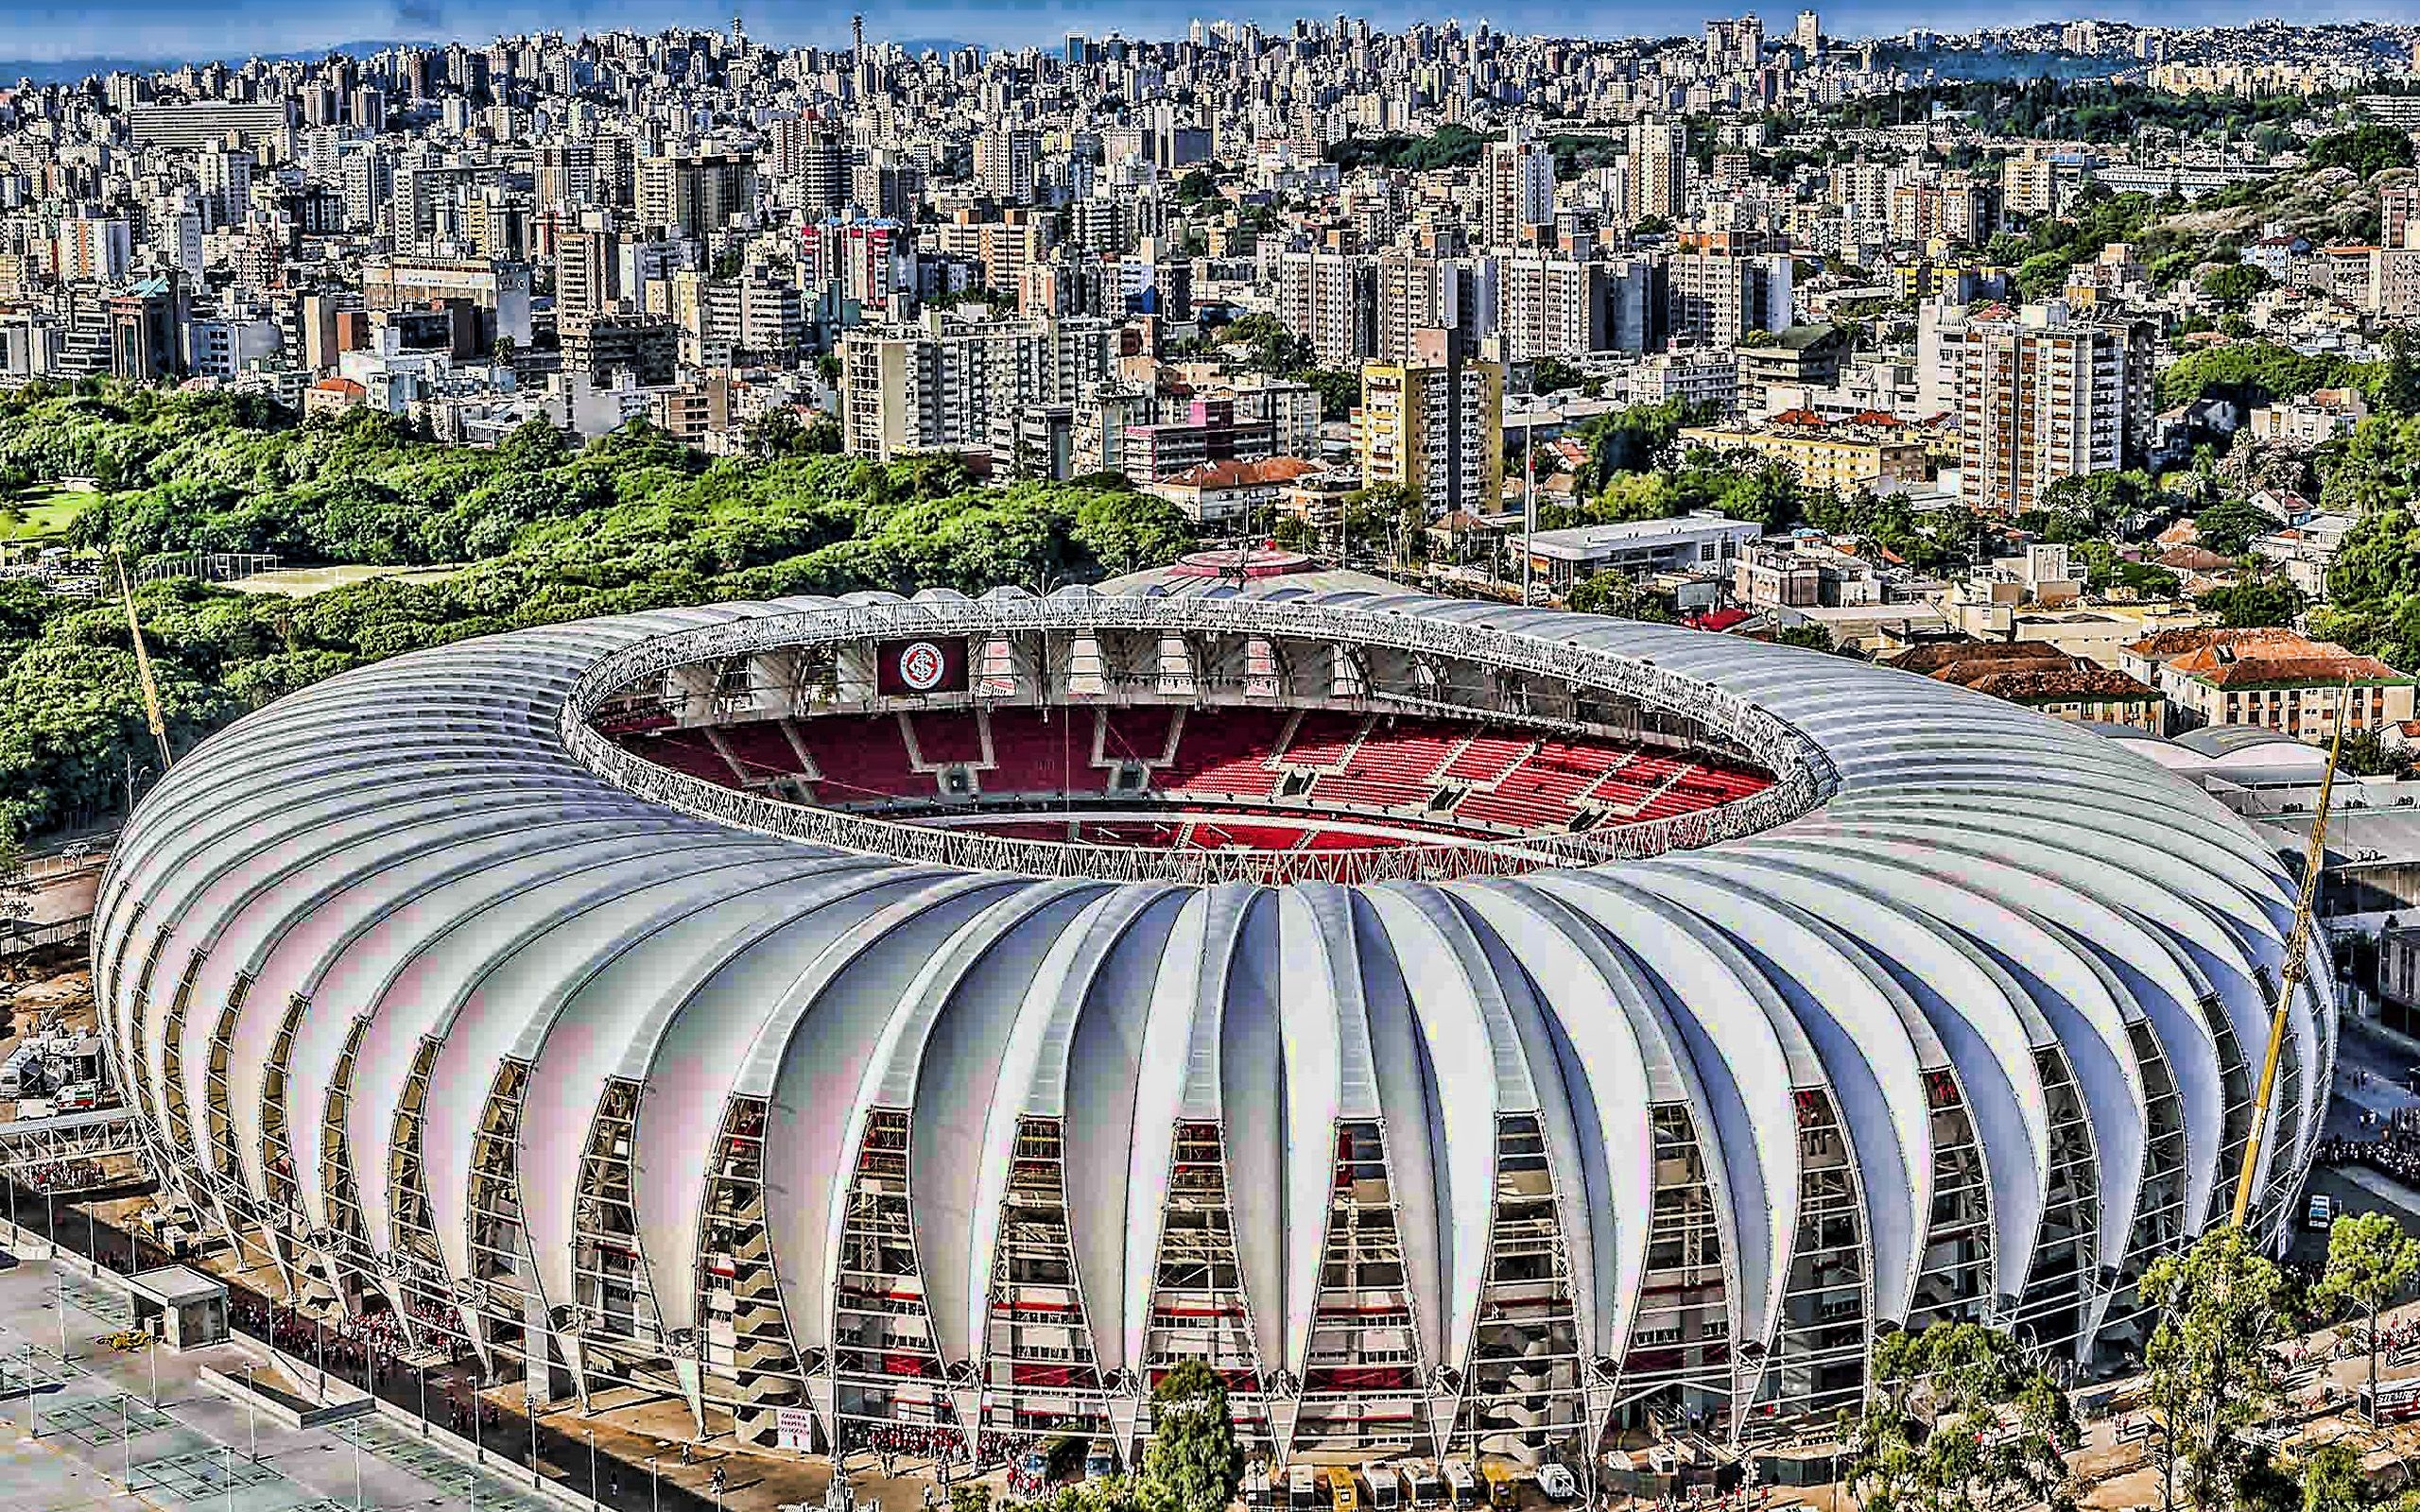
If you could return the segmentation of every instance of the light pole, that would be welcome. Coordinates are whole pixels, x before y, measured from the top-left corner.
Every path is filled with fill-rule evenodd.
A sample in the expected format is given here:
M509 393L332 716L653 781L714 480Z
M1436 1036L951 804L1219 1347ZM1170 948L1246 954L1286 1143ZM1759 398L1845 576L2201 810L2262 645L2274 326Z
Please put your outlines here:
M158 1337L156 1332L147 1332L147 1359L149 1374L149 1405L156 1410L159 1405L159 1391L157 1370L156 1348Z
M121 1392L119 1399L121 1420L121 1442L123 1466L122 1482L129 1492L132 1492L130 1452L130 1437L128 1414L129 1397Z
M364 1512L363 1486L361 1462L361 1430L357 1423L351 1436L353 1455L353 1466L355 1482L355 1512Z
M650 1476L650 1512L660 1512L660 1491L658 1460L653 1456L649 1456L647 1461Z
M429 1435L429 1426L426 1406L426 1383L427 1367L424 1358L418 1367L419 1414L422 1431L425 1439Z
M232 1466L232 1446L222 1446L222 1463L223 1476L226 1493L227 1512L233 1512L234 1501L234 1480Z
M539 1405L533 1391L525 1390L525 1413L527 1418L529 1430L529 1467L532 1472L533 1486L541 1481L539 1448Z
M601 1503L598 1493L596 1435L593 1428L587 1431L588 1452L590 1477L590 1497L593 1512L601 1512Z
M255 1413L254 1408L254 1389L252 1382L253 1366L248 1364L243 1372L246 1395L248 1439L248 1456L255 1465L258 1460Z

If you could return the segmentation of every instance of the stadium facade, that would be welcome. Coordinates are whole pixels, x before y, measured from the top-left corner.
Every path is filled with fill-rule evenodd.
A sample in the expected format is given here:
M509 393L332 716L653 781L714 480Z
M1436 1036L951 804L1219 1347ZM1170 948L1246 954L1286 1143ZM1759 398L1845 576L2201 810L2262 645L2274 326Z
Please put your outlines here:
M527 630L400 657L288 696L199 747L140 806L104 878L94 939L96 998L161 1175L199 1221L279 1269L307 1310L384 1310L549 1398L631 1383L684 1398L701 1426L761 1441L805 1422L823 1446L917 1433L990 1460L1046 1434L1140 1443L1160 1373L1202 1358L1229 1381L1246 1434L1286 1454L1555 1454L1662 1418L1739 1435L1853 1403L1875 1331L1952 1318L1994 1321L2086 1365L2114 1363L2144 1334L2134 1284L2148 1262L2226 1217L2293 901L2279 861L2210 798L2098 736L1944 684L1835 658L1665 627L1275 580L1192 593L869 596L709 607ZM2329 971L2316 954L2290 1022L2255 1221L2276 1235L2307 1168L2335 1044Z

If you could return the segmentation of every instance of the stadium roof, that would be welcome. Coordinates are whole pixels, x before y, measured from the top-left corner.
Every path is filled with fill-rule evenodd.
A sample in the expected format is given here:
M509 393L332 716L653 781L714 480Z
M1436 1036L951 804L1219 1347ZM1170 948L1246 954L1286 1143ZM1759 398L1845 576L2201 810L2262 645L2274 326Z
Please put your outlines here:
M991 610L1181 625L1194 598L925 594L721 605L544 627L409 654L309 687L205 742L147 798L111 860L94 931L96 992L118 1044L141 1048L135 1094L181 1160L267 1196L264 1068L281 1060L295 1198L314 1228L332 1221L321 1118L342 1058L354 1067L340 1129L372 1251L396 1245L390 1147L418 1055L436 1087L418 1125L426 1198L450 1276L473 1276L466 1207L485 1094L509 1060L528 1067L517 1186L542 1290L569 1295L582 1141L609 1079L646 1083L632 1137L640 1246L661 1265L697 1255L706 1155L729 1097L767 1098L771 1239L801 1349L826 1349L846 1178L871 1108L908 1108L919 1255L943 1355L975 1350L1018 1120L1061 1115L1086 1125L1065 1157L1078 1273L1105 1371L1137 1360L1172 1129L1181 1119L1223 1119L1234 1145L1238 1250L1266 1358L1303 1368L1335 1120L1428 1107L1390 1125L1423 1359L1464 1359L1480 1304L1498 1114L1543 1120L1591 1357L1626 1349L1647 1256L1652 1103L1685 1100L1709 1136L1742 1339L1772 1337L1799 1228L1801 1139L1785 1089L1826 1089L1840 1110L1872 1240L1875 1316L1905 1317L1924 1254L1935 1149L1927 1077L1955 1073L1988 1164L1998 1290L2024 1289L2054 1154L2044 1055L2065 1055L2096 1148L2098 1254L2131 1254L2166 1092L2146 1081L2143 1038L2160 1046L2180 1111L2184 1228L2221 1212L2241 1131L2225 1089L2264 1038L2293 895L2271 851L2214 800L2100 737L1927 679L1733 636L1284 577L1235 589L1244 599L1309 606L1370 637L1486 627L1538 657L1587 653L1768 714L1825 768L1815 806L1763 832L1648 859L1461 882L1208 885L994 872L809 843L732 822L770 801L675 777L646 798L601 775L579 699L595 669L847 630L879 637ZM2291 1031L2269 1212L2308 1160L2334 1045L2325 961L2316 954ZM697 1288L656 1282L666 1330L696 1327ZM223 1031L230 1128L212 1125L209 1040ZM171 984L183 1053L170 1095Z

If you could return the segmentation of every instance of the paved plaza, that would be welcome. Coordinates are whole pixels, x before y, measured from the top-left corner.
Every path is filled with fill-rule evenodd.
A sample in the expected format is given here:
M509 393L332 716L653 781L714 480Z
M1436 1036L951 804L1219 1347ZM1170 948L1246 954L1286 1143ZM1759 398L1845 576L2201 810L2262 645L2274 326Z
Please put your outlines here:
M186 1353L113 1349L108 1340L131 1319L124 1295L34 1255L0 1276L0 1512L339 1512L458 1507L508 1512L565 1512L581 1503L536 1491L525 1477L475 1467L410 1428L372 1416L325 1428L293 1431L212 1390L199 1377L205 1365L233 1375L255 1359L233 1344Z

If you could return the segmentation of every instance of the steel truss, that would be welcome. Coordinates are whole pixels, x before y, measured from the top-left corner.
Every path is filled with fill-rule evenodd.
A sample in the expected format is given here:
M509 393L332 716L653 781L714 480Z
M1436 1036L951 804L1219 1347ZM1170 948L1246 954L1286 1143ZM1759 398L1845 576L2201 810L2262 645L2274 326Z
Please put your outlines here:
M965 870L1195 884L1438 880L1634 860L1766 830L1814 808L1837 787L1838 776L1817 744L1796 728L1738 695L1627 656L1555 639L1417 616L1312 605L1181 597L1112 597L1077 590L1041 598L1017 594L862 604L768 615L682 630L626 646L593 662L572 686L558 713L561 737L573 758L633 794L714 822L847 850ZM1497 838L1454 837L1414 844L1302 852L1157 850L977 834L801 805L727 788L666 768L620 747L592 725L597 710L617 694L680 667L822 644L936 635L1071 633L1102 630L1253 635L1375 647L1458 659L1613 696L1695 725L1772 770L1775 785L1729 804L1656 820L1570 833Z

